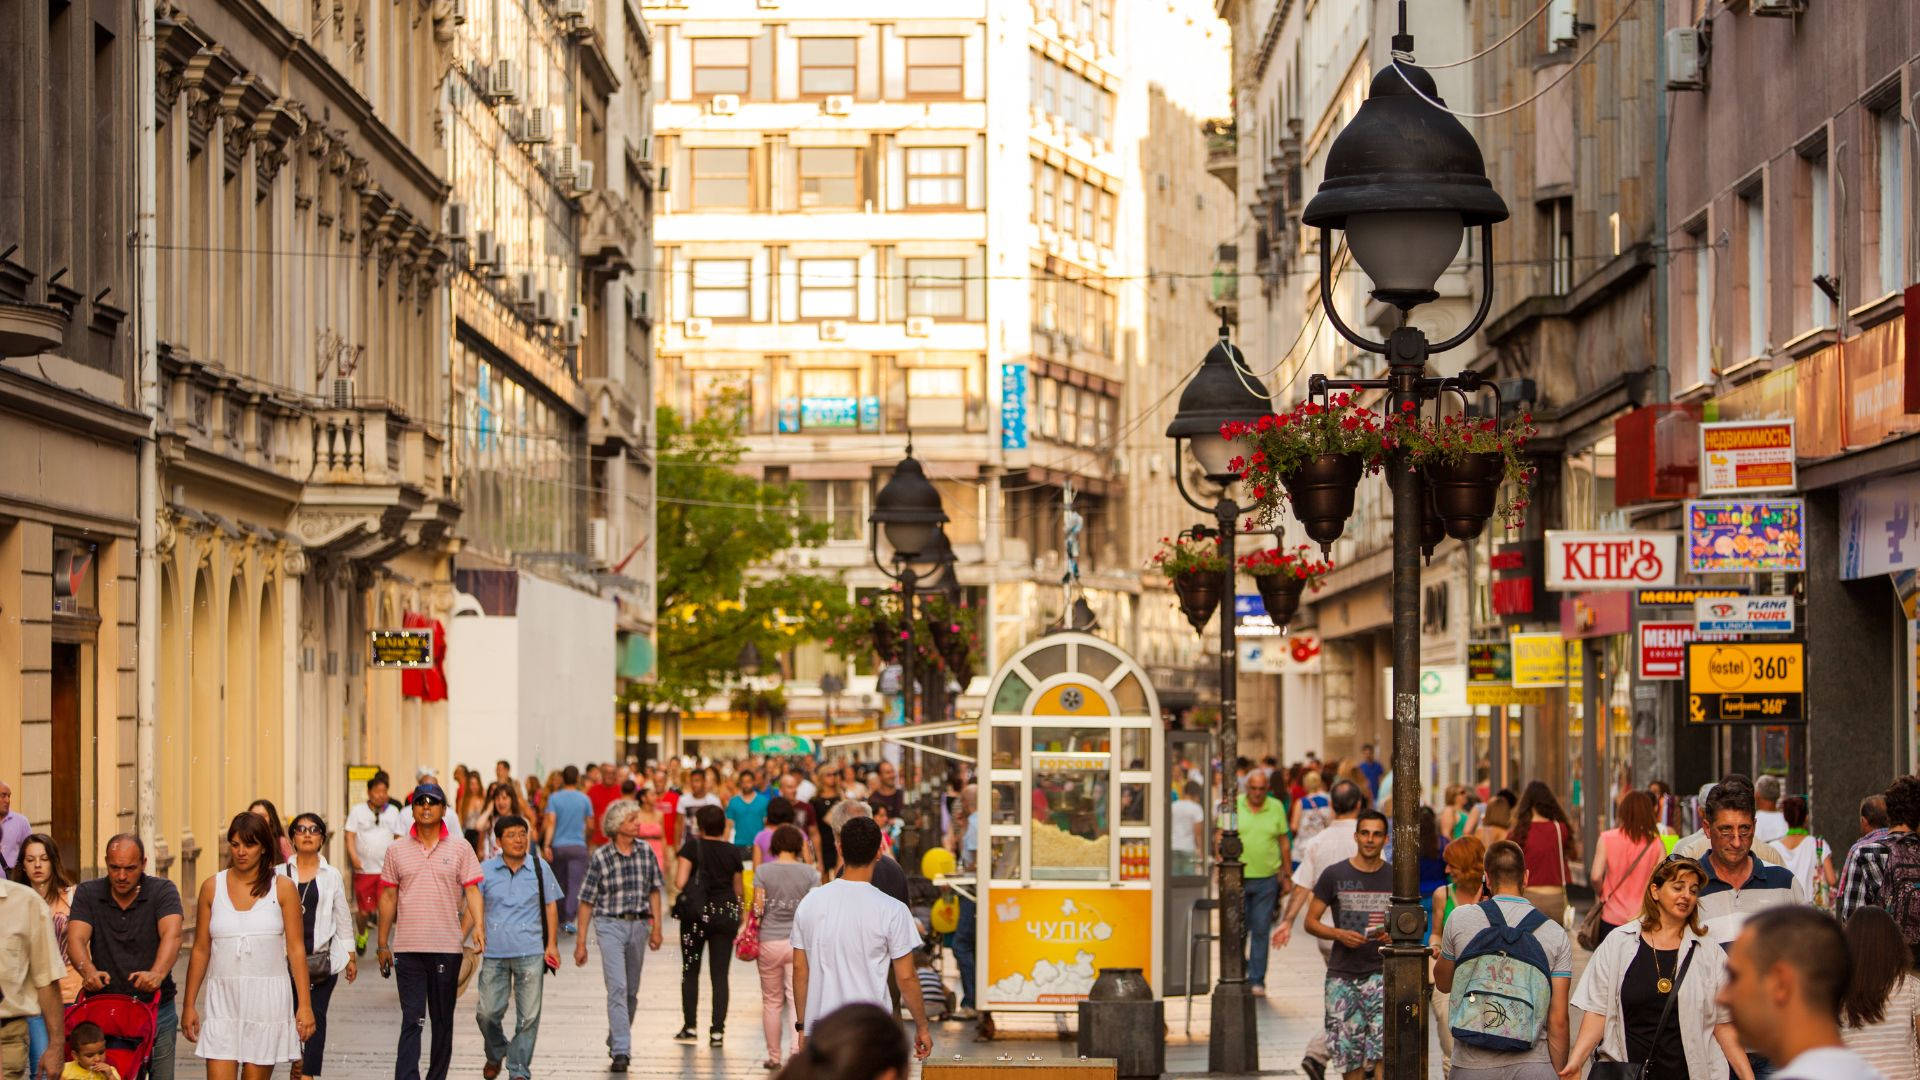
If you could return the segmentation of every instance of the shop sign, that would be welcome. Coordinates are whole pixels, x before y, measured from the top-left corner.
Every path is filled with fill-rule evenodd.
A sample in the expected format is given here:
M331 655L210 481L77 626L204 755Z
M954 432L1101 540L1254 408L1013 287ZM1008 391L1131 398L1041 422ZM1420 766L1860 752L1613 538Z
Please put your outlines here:
M1688 529L1688 570L1693 573L1802 572L1805 568L1804 530L1805 501L1800 498L1742 500L1690 500L1685 504Z
M1106 884L1087 888L993 888L979 915L986 921L986 981L981 1008L1071 1004L1086 999L1100 968L1132 968L1151 972L1158 934L1140 931L1153 926L1153 891L1143 888L1117 888ZM1036 866L1043 862L1038 849L1032 855Z
M1707 588L1652 589L1638 590L1635 594L1635 603L1640 606L1651 607L1691 607L1699 599L1745 595L1750 589L1744 585Z
M1494 613L1500 616L1527 616L1541 614L1546 608L1542 574L1543 549L1540 540L1501 544L1489 560L1491 600Z
M1322 648L1319 639L1314 635L1295 634L1282 637L1258 638L1237 642L1241 670L1248 673L1282 675L1317 674L1321 669Z
M1549 691L1543 688L1518 688L1507 685L1470 685L1465 690L1466 702L1470 707L1544 706L1548 703Z
M1629 632L1631 623L1631 596L1623 591L1581 593L1563 597L1560 603L1561 636L1575 640L1625 634Z
M1700 424L1700 493L1704 495L1793 490L1798 486L1795 468L1794 423L1791 419L1705 423Z
M1842 493L1840 524L1840 578L1855 579L1920 568L1920 473L1907 473L1846 490Z
M824 396L783 399L778 410L778 431L784 434L823 430L879 430L879 401L878 397Z
M1583 532L1549 530L1545 535L1546 579L1548 590L1562 591L1629 589L1674 585L1677 576L1679 532Z
M1787 723L1804 721L1804 643L1696 642L1687 645L1686 674L1689 720L1693 723Z
M369 666L378 669L419 670L434 668L434 632L431 626L422 628L369 631Z
M1505 642L1497 643L1484 642L1467 644L1467 679L1470 684L1509 684L1512 678L1512 659L1511 646Z
M1697 600L1695 604L1695 624L1701 632L1738 633L1792 633L1795 625L1795 605L1792 596L1737 596L1724 598Z
M1697 641L1714 641L1729 640L1727 635L1699 632L1691 622L1644 622L1639 624L1638 647L1638 675L1641 680L1678 680L1683 678L1687 644Z
M1510 642L1512 653L1512 686L1519 688L1550 688L1565 686L1567 677L1566 648L1563 638L1557 633L1511 634Z
M1419 694L1419 707L1422 718L1471 716L1471 708L1467 699L1467 669L1465 665L1443 665L1421 669L1418 686ZM1384 715L1393 715L1393 687L1390 672L1382 684Z
M1028 448L1027 413L1027 365L1019 363L1002 364L1001 403L1001 433L1003 450L1023 450Z

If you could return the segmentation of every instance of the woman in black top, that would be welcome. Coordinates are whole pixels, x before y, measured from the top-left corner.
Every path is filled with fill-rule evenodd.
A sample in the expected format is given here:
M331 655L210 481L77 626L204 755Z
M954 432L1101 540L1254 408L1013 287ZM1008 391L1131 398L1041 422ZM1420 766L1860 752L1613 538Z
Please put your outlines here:
M729 1000L729 977L732 946L740 928L743 896L742 862L735 847L723 839L727 824L724 810L712 805L699 807L695 816L699 838L690 837L679 850L675 862L675 887L678 895L674 912L681 924L683 1028L674 1037L680 1040L695 1039L702 949L708 954L712 986L712 1017L709 1045L721 1046Z
M838 863L837 842L832 828L828 822L828 814L840 801L839 778L836 770L830 768L820 770L817 779L817 793L809 802L819 833L820 868L823 881L830 879Z

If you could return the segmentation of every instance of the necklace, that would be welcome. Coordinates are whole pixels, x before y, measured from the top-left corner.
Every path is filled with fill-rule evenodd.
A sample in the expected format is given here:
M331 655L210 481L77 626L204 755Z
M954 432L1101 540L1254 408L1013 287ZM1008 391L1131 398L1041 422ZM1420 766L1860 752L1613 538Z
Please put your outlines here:
M1656 972L1656 990L1663 995L1669 994L1673 988L1673 981L1662 972L1660 966L1660 950L1650 945L1648 946L1652 951ZM1676 949L1676 967L1678 953Z

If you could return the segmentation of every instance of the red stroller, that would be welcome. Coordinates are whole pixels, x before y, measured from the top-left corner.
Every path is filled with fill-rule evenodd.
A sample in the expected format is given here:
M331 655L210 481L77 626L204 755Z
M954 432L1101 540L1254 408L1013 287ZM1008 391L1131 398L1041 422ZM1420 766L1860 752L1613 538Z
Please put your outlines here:
M65 1024L68 1031L81 1022L90 1021L100 1026L106 1036L106 1058L124 1080L137 1080L145 1076L155 1045L159 996L157 992L150 998L119 994L96 994L83 996L65 1010Z

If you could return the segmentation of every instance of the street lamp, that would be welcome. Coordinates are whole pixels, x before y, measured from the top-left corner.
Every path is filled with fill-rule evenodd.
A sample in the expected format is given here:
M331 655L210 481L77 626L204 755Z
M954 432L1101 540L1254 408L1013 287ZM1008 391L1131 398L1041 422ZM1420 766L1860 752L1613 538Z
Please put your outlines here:
M762 666L762 657L756 645L750 640L743 644L736 657L736 666L742 675L750 679L758 675ZM747 740L750 749L753 736L752 728L755 704L752 687L745 687L743 691L744 699L744 716Z
M1430 103L1440 99L1429 73L1397 58L1374 77L1368 98L1329 148L1323 182L1301 216L1305 225L1320 229L1321 308L1337 331L1358 348L1385 355L1389 368L1385 379L1331 380L1317 374L1309 380L1309 394L1323 396L1328 389L1385 389L1391 403L1430 401L1448 388L1472 395L1485 385L1474 371L1446 380L1426 375L1428 357L1467 342L1486 319L1492 296L1491 226L1509 217L1507 207L1486 177L1482 153L1469 132L1450 114ZM1421 526L1427 514L1406 448L1392 450L1387 464L1393 493L1392 626L1393 658L1393 894L1387 922L1392 943L1384 948L1386 1055L1389 1075L1404 1080L1427 1076L1425 917L1420 908L1417 809L1420 793L1419 632ZM1481 228L1482 296L1470 325L1436 345L1421 331L1405 322L1410 309L1438 298L1434 285L1458 251L1465 227ZM1334 230L1344 231L1350 253L1372 281L1374 298L1401 309L1402 323L1383 343L1362 338L1341 320L1331 294ZM1402 2L1394 54L1410 55L1413 47Z
M1195 508L1214 515L1225 566L1220 622L1220 753L1224 789L1218 867L1221 921L1219 945L1221 960L1220 979L1213 993L1209 1051L1209 1072L1250 1074L1258 1071L1257 1031L1251 990L1246 981L1244 876L1232 771L1237 755L1237 657L1233 608L1236 522L1245 509L1230 497L1229 488L1239 477L1228 465L1236 453L1232 442L1220 435L1222 425L1235 421L1252 422L1270 411L1270 397L1247 365L1243 354L1228 341L1228 328L1223 324L1219 341L1210 349L1193 378L1183 390L1167 435L1175 440L1175 479L1183 498ZM1181 440L1186 440L1206 477L1222 488L1218 501L1208 507L1187 491L1179 456Z
M870 550L874 564L883 575L902 586L902 629L905 635L902 659L904 720L912 724L914 715L915 652L913 635L914 595L919 577L937 572L937 565L922 561L923 553L938 554L939 545L947 544L942 526L948 520L938 491L927 478L909 443L905 457L897 464L890 479L876 495L869 518ZM896 569L890 571L879 556L880 532L884 531ZM950 544L946 556L951 559Z

